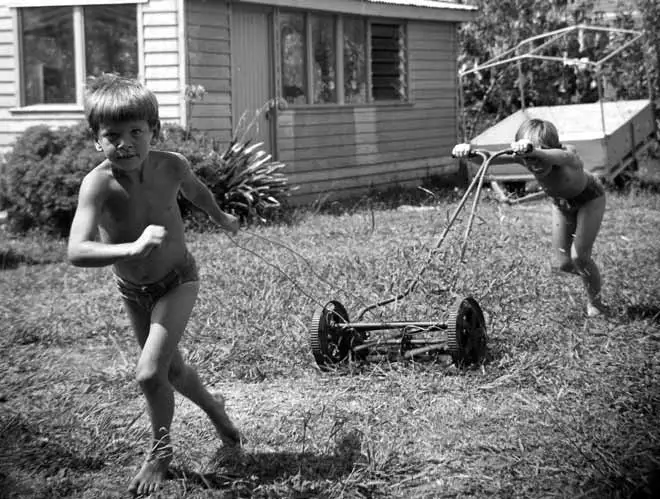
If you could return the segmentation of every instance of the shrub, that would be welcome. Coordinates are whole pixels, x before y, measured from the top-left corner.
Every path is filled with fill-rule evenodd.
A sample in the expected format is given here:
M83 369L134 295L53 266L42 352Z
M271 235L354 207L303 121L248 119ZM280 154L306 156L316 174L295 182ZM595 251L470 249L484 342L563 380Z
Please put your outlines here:
M80 124L75 126L52 129L46 126L37 126L29 128L19 137L5 159L4 173L0 196L6 205L9 216L9 229L15 232L25 232L31 229L36 229L52 235L66 236L74 214L79 186L86 173L103 158L91 145L92 137L86 125Z
M14 232L24 232L34 229L56 236L67 237L75 210L79 186L85 175L103 160L103 155L95 150L91 133L85 122L73 126L53 129L46 126L31 127L19 136L0 169L4 171L0 185L0 203L6 206L9 214L9 228ZM240 217L244 224L257 220L265 221L273 208L278 207L282 198L288 195L287 179L278 171L285 165L273 161L260 144L236 136L223 151L217 141L202 132L192 133L177 125L165 125L158 148L181 153L190 161L193 171L204 181L214 194L221 208ZM180 206L186 220L199 228L207 228L206 217L198 215L188 202L181 198Z

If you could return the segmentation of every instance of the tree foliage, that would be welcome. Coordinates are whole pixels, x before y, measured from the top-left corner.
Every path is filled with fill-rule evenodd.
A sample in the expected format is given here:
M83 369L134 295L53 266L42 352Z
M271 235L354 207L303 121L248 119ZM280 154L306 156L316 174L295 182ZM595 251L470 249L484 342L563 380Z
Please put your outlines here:
M464 113L464 135L471 137L522 107L594 102L601 96L606 100L647 98L660 95L659 69L660 65L660 37L656 28L660 23L660 4L655 0L620 0L614 19L606 19L598 14L594 0L504 0L496 2L485 0L474 0L470 3L479 7L479 14L474 22L464 24L460 30L459 70L467 71L514 48L528 38L547 34L560 29L578 25L605 26L643 31L644 38L619 52L601 66L600 77L592 64L564 64L556 61L528 59L470 73L462 78ZM635 36L630 34L577 29L543 47L538 53L542 55L562 58L568 60L598 61L624 47ZM545 37L521 47L521 54L551 39ZM506 57L517 55L513 52Z

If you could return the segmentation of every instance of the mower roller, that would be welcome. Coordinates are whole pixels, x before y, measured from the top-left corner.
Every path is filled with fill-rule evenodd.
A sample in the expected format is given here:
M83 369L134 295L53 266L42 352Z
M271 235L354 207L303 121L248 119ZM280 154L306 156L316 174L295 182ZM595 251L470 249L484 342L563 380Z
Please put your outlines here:
M367 311L401 300L412 291L431 261L436 250L440 247L471 193L476 190L460 254L462 261L474 219L479 198L486 174L492 160L500 156L513 154L511 148L495 152L479 149L472 152L482 158L482 163L425 263L405 291L399 295L368 306L360 313L357 322L351 322L345 307L338 300L331 300L319 311L315 311L309 331L310 345L315 361L323 371L348 360L364 361L377 360L420 359L445 355L451 356L454 364L460 367L482 362L486 355L487 329L483 312L477 300L471 296L459 297L440 319L431 321L391 321L365 322L361 320Z

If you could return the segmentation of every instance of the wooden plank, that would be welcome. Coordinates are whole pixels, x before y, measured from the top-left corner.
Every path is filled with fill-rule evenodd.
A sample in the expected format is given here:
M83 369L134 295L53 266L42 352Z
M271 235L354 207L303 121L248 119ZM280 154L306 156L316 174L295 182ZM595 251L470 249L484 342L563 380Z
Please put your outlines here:
M191 39L206 40L228 40L230 35L229 32L229 28L225 26L219 27L210 26L190 25L189 23L188 30L188 35Z
M178 66L179 60L179 56L178 52L159 52L155 53L145 53L145 66L148 70L151 68L162 66Z
M375 129L370 123L365 124L361 123L334 123L323 126L322 125L312 126L278 126L278 135L282 138L295 138L297 140L313 137L340 137L339 140L344 141L348 138L358 136L358 140L362 141L363 134ZM455 126L455 121L453 117L441 115L437 115L430 122L428 118L410 119L394 121L387 125L385 131L390 132L413 131L426 135L434 133L434 130L440 128L450 128Z
M392 172L393 164L392 160L385 162L360 164L353 167L348 166L330 169L322 169L314 168L313 165L308 165L304 168L297 167L293 168L286 167L281 171L286 175L291 175L291 179L299 183L305 183L331 181L343 179L354 179L367 176L376 176L382 174L387 174ZM428 158L397 161L396 163L399 173L404 173L412 171L419 172L419 170L424 170L428 171L428 176L434 174L434 170L449 168L456 168L453 159L450 163L447 158L436 157L436 158L426 157Z
M436 157L449 156L454 140L443 138L433 145L417 145L417 147L390 147L390 151L378 150L375 146L364 147L357 151L355 147L347 147L340 150L336 148L330 148L336 152L332 155L326 151L317 155L312 154L302 155L293 150L280 151L279 160L292 163L313 163L315 168L324 169L332 169L347 166L354 166L358 164L363 164L427 158L428 157ZM447 147L442 147L442 143L447 143Z
M178 74L178 65L172 65L170 66L146 66L145 71L145 78L147 81L154 80L172 80L176 81L178 86L178 78L176 77Z
M198 85L202 85L208 92L231 93L231 85L229 80L222 79L200 78L195 78L194 83ZM192 74L191 76L191 82L192 80Z
M208 103L204 105L197 105L193 106L193 113L195 117L214 117L218 116L223 117L231 117L231 104L222 105L216 104L208 104Z
M151 39L146 39L144 42L144 50L145 54L153 53L170 52L174 52L178 53L178 39L167 39L163 40Z
M192 52L188 54L188 58L190 66L215 66L230 67L230 61L231 59L229 54L209 53Z
M160 40L177 39L178 37L177 26L146 26L144 29L144 34L145 40L150 39L154 40L155 39Z
M177 26L177 13L175 9L174 11L164 12L159 12L145 11L143 15L143 23L145 27L172 26Z
M206 53L221 54L230 54L230 45L228 40L219 40L215 39L201 40L193 38L189 38L187 45L189 51L193 51L204 54Z
M193 124L197 129L202 130L231 130L231 118L228 116L215 116L211 117L196 117Z
M196 65L191 67L190 68L190 75L195 74L195 82L199 79L229 80L231 77L231 69L226 66L210 66Z

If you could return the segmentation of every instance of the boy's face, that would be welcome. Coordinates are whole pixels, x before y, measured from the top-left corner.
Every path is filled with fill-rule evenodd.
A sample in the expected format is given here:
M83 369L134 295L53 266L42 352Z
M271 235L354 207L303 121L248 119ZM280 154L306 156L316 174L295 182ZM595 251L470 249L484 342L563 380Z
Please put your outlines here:
M97 134L96 146L97 150L102 151L108 160L116 167L124 171L139 170L147 158L152 145L156 143L159 134L160 126L150 127L146 120L137 120L134 121L102 123Z

